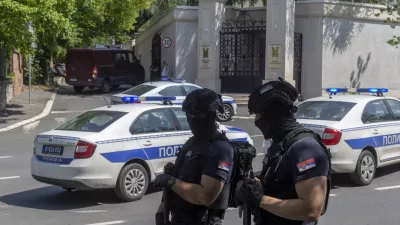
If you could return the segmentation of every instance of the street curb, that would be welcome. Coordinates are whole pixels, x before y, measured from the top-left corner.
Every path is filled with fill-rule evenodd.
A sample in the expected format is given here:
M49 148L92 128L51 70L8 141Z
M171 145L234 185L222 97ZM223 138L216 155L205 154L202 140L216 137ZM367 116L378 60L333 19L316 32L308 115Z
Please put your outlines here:
M253 119L256 117L254 116L232 116L233 119Z
M40 114L29 119L24 120L6 127L0 129L0 132L8 131L24 125L34 122L48 115L50 112L56 97L57 93L59 89L56 89L55 91L50 98L50 99L45 106L43 110Z

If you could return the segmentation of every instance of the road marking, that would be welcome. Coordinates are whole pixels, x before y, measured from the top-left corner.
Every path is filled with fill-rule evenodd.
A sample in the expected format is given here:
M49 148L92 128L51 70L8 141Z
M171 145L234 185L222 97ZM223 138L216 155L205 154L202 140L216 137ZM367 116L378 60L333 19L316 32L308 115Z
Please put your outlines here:
M400 185L395 185L397 186L388 186L384 187L374 188L376 190L380 190L378 191L383 190L395 189L400 188Z
M0 129L0 132L8 131L16 128L33 122L43 118L43 117L47 116L50 112L56 97L58 89L57 90L57 91L53 93L50 99L47 103L41 114L38 115L29 119L21 121L17 123L11 125L4 128Z
M254 116L232 116L232 118L237 119L253 119L256 117Z
M13 176L9 177L0 177L0 180L11 179L20 178L20 176Z
M72 113L79 113L84 111L51 111L51 114L57 114Z
M40 123L40 120L33 122L22 127L22 129L24 133L28 133L32 131L38 127Z
M72 211L70 212L79 213L95 213L108 212L108 210L82 210L80 211Z
M264 153L258 153L257 156L264 155Z
M0 156L0 160L1 159L13 158L13 156Z
M338 195L334 194L330 194L329 196L333 197Z
M263 135L254 135L250 136L251 138L256 137L263 137Z
M85 225L107 225L120 224L128 222L126 221L119 220L119 221L102 222L102 223L87 224Z

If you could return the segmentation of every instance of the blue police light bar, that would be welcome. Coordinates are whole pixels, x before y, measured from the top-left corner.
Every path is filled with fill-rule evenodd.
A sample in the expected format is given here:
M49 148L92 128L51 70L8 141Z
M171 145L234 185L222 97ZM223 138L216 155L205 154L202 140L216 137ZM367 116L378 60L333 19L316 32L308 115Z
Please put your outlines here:
M388 89L386 88L359 88L358 87L357 92L364 93L368 92L369 93L387 93L388 91Z
M347 92L347 88L328 88L327 87L326 92L331 93L346 92Z
M146 97L140 96L126 96L121 98L122 102L127 103L139 103L139 101L171 101L176 100L176 97L170 96L144 96Z

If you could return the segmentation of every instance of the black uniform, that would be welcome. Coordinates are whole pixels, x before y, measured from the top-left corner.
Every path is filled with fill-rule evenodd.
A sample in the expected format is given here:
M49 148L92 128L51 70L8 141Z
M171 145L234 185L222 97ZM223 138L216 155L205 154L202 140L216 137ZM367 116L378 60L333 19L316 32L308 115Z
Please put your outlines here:
M177 169L177 178L185 182L200 184L202 175L207 175L227 184L231 179L231 169L233 165L233 151L229 143L218 137L222 134L216 133L212 139L207 141L197 139L193 137L186 142L182 149L178 154L177 159L175 164ZM192 204L186 201L176 194L173 195L172 205L173 211L172 224L187 225L196 224L200 224L199 221L203 221L203 225L205 222L205 215L207 207ZM221 209L216 208L208 212L213 215L219 215L223 216L225 209L221 208ZM227 192L229 185L225 185L219 198L229 198L229 192Z
M297 141L291 145L286 152L282 152L282 149L275 144L271 145L270 149L264 159L264 167L260 178L263 184L264 194L265 195L281 199L297 199L298 197L295 188L296 181L297 182L319 176L328 176L329 172L329 159L324 148L313 138L309 137L305 137ZM308 222L288 220L277 216L264 210L260 210L259 215L255 216L254 221L257 225L311 225L318 224L315 222Z
M254 208L253 212L255 225L313 225L317 223L316 221L312 222L296 221L283 218L278 216L258 207L263 196L270 196L279 199L298 199L295 186L297 182L319 176L326 176L328 179L328 191L326 196L325 207L329 198L330 182L330 155L319 135L305 128L295 120L295 115L297 108L294 104L298 96L297 90L289 83L280 78L276 81L271 81L262 85L250 95L248 103L249 114L256 114L255 122L255 126L259 128L265 139L271 138L273 142L266 155L263 161L263 168L259 178L262 184L245 184L238 190L238 198Z

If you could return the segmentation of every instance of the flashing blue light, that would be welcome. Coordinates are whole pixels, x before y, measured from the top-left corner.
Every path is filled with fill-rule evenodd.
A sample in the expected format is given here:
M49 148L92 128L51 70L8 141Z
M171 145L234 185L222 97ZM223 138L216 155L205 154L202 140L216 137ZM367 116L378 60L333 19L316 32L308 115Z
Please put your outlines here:
M121 98L122 102L129 103L133 103L138 102L138 96L126 96Z
M343 92L347 92L347 89L345 88L328 88L327 87L326 92L333 93Z
M161 77L162 82L163 81L167 81L168 79L168 77Z
M140 103L140 101L172 101L176 100L176 97L172 96L139 96L141 97L135 96L126 96L121 98L122 102L127 103Z
M366 92L371 93L384 93L388 92L388 89L386 88L359 88L358 87L357 92L364 93Z

